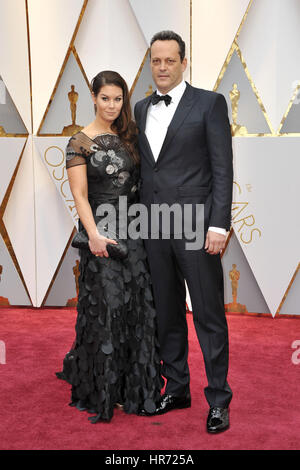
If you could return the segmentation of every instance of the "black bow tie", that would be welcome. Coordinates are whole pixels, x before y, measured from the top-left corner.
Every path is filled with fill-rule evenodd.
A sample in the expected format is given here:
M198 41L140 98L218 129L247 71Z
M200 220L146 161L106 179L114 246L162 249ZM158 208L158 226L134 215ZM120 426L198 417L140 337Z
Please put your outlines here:
M171 103L172 99L170 95L158 95L156 91L151 95L151 102L154 106L155 105L160 101L164 101L166 106L167 106Z

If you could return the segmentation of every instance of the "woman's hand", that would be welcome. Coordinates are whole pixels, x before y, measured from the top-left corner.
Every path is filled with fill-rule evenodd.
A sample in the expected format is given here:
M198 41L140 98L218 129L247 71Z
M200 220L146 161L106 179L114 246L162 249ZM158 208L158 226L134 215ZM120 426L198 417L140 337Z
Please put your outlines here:
M106 249L106 245L109 243L110 244L117 244L117 242L116 241L105 237L99 234L98 229L95 234L91 237L89 239L89 246L92 253L96 256L104 257L109 257L109 255Z

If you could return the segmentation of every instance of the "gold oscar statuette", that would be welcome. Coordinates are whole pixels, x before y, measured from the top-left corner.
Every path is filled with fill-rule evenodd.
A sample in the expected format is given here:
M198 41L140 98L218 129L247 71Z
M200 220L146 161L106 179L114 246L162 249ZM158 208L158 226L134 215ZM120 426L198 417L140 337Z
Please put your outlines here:
M150 84L148 89L146 93L145 94L146 98L147 97L153 94L153 89L151 84Z
M68 300L66 306L69 307L76 307L78 299L79 287L79 274L80 276L79 263L80 265L78 258L75 262L75 266L73 266L73 274L75 279L76 291L76 297Z
M236 268L236 264L233 264L231 269L229 273L229 277L231 282L232 293L232 297L233 301L230 303L225 305L225 310L226 312L237 313L247 313L247 309L246 306L239 303L237 303L238 284L240 277L240 273Z
M70 103L70 108L71 114L72 124L64 127L61 135L64 136L71 136L83 129L84 126L80 126L76 124L76 112L77 108L78 94L75 90L75 86L71 84L71 90L68 94L68 98Z
M232 136L240 136L247 135L248 132L246 127L241 125L237 123L238 106L238 102L240 97L240 92L237 87L237 83L234 83L232 89L229 93L230 99L231 100L232 118L231 130Z
M232 265L232 269L229 273L230 281L231 279L232 291L233 303L236 304L237 298L238 282L240 278L240 273L236 268L236 264L234 264Z

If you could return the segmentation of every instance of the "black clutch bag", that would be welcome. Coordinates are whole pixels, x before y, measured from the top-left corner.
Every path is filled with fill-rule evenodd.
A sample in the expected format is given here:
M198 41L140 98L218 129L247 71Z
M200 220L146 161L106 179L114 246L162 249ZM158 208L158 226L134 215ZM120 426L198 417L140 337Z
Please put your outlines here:
M106 249L110 257L114 259L125 259L128 255L128 248L124 241L119 239L114 235L112 235L107 229L103 234L106 238L114 239L117 243L117 245L108 243L106 246ZM87 230L83 229L79 231L78 230L71 243L71 247L82 249L90 249L89 244L89 239L86 231Z

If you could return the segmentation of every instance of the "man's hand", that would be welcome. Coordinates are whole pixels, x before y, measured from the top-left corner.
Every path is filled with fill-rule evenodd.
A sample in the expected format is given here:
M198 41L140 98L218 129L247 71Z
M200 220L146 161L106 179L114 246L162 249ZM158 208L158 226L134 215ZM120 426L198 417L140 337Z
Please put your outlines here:
M208 253L213 255L218 254L224 249L226 240L226 236L213 231L208 230L204 248L207 252Z

